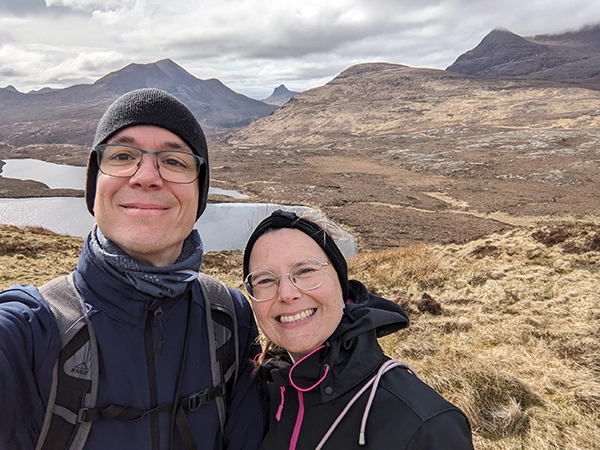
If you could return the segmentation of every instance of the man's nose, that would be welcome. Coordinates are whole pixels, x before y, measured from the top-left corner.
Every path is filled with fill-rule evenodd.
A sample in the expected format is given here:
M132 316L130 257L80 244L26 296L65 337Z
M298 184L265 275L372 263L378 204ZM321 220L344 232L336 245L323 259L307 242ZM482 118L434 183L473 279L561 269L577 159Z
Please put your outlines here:
M162 179L160 173L158 169L155 155L147 154L143 154L141 160L138 164L138 168L134 175L131 178L131 182L135 183L144 184L162 184Z

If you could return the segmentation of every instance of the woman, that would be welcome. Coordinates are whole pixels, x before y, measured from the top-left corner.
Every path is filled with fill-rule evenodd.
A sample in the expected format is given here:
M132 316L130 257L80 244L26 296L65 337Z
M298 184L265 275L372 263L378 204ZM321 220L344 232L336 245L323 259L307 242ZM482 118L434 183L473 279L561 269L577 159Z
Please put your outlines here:
M361 448L384 449L455 450L472 449L470 426L464 414L421 381L406 366L385 356L376 338L407 327L408 319L404 311L395 303L370 294L360 282L348 279L345 259L329 234L314 222L290 212L276 211L259 224L249 239L244 254L244 282L260 327L270 342L259 360L261 374L266 377L270 400L269 428L261 449L344 449Z

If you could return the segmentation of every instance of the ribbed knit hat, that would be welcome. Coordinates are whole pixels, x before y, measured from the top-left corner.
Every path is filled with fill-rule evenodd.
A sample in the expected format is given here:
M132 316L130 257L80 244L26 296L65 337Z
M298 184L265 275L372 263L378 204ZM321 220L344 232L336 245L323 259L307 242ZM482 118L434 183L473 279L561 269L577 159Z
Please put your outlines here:
M94 204L98 171L97 157L95 149L97 145L106 143L115 133L129 126L138 125L154 125L168 130L177 135L187 143L195 154L203 158L205 163L202 167L198 178L199 188L199 201L197 213L197 218L201 215L206 206L209 186L209 163L206 139L200 124L189 109L179 100L165 91L153 88L146 88L132 91L123 95L112 103L101 118L97 128L87 168L85 196L88 210L94 216Z

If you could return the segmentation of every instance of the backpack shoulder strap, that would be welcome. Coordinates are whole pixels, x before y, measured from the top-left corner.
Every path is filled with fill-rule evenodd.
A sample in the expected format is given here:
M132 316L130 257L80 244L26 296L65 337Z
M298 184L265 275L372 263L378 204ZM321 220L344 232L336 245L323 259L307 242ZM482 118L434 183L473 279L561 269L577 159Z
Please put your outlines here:
M82 410L95 407L97 395L98 376L98 355L96 341L83 299L75 287L72 274L59 277L43 285L39 289L55 317L61 339L61 350L53 371L51 390L41 431L35 450L60 449L78 450L83 448L92 423L79 420Z
M210 350L211 368L214 388L223 384L226 396L238 378L239 355L239 343L237 319L233 299L229 290L223 283L205 274L200 273L199 280L206 307L206 318ZM223 395L216 398L222 432L226 417L226 403Z

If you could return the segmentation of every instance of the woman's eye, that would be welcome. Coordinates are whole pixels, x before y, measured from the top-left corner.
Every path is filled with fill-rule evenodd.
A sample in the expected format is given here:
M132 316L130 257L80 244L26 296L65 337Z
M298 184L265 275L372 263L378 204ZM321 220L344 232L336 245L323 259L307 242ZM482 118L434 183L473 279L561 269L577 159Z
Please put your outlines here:
M295 276L300 277L304 277L309 276L315 272L316 270L315 268L311 267L301 267L303 268L299 268L295 273Z
M277 282L277 277L269 272L263 272L252 275L250 281L253 287L264 287Z

